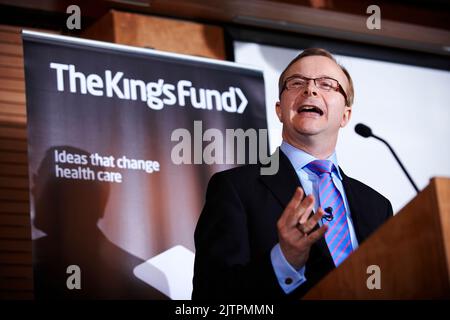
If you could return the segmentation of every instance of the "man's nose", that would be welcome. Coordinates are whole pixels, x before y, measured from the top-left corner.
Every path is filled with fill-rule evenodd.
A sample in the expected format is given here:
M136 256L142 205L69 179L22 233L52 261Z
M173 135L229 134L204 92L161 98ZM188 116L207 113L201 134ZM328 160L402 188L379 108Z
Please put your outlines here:
M317 87L316 87L314 82L313 80L309 80L303 89L303 95L310 96L308 95L317 96L318 94Z

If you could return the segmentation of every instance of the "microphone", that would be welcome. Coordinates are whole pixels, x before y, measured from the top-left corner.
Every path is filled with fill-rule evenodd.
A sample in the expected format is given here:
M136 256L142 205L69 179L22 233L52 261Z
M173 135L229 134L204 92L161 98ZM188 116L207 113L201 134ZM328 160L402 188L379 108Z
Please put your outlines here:
M357 133L362 136L366 138L372 136L372 129L367 126L361 123L357 124L355 127L356 134Z
M420 191L410 176L400 160L390 145L383 139L373 134L371 128L361 123L360 123L355 126L355 132L365 138L372 137L384 143L389 149L398 163L410 182L417 193Z
M328 207L324 209L325 213L323 217L326 221L332 221L334 218L333 213L333 209L332 207Z

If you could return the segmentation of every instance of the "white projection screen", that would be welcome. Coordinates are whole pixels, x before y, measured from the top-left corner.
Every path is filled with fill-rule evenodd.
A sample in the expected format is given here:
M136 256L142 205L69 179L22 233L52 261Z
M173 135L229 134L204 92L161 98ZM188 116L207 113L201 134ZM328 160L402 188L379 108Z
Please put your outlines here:
M391 200L395 212L397 212L415 196L415 191L386 146L379 141L372 138L365 139L354 132L354 126L358 123L364 123L372 128L373 133L389 142L420 189L425 188L433 176L450 177L450 75L449 71L354 57L335 55L338 61L348 69L354 82L355 96L352 119L349 125L341 131L337 147L337 154L340 165L347 174L369 185ZM264 72L269 139L272 153L281 142L281 125L275 113L275 103L278 99L277 84L279 75L284 68L301 50L269 46L246 42L234 41L235 62L260 67Z

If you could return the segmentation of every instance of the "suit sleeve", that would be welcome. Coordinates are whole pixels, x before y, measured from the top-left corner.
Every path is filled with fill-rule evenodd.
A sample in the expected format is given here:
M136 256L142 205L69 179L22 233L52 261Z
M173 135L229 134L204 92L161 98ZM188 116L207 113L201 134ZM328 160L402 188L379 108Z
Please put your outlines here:
M270 251L262 253L258 256L251 252L246 210L238 191L226 174L214 174L210 181L207 190L205 204L200 216L195 233L195 240L196 254L194 267L193 290L192 299L241 299L268 298L275 299L283 297L284 293L279 285L271 264Z

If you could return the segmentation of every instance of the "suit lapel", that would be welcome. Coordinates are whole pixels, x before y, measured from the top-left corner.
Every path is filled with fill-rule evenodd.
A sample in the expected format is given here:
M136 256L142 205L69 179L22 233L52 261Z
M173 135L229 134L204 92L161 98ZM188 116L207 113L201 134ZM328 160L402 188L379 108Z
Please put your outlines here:
M358 193L358 186L347 176L345 174L341 168L339 168L343 178L342 180L347 200L349 206L354 228L358 243L360 243L366 239L370 232L365 222L370 215L370 208L366 205L364 200L360 193Z
M260 179L267 188L272 192L275 197L280 203L283 208L285 208L291 199L294 194L295 190L297 186L301 186L300 181L292 165L286 155L278 148L276 152L279 157L279 167L277 173L273 175L260 175ZM274 154L272 157L276 156Z

